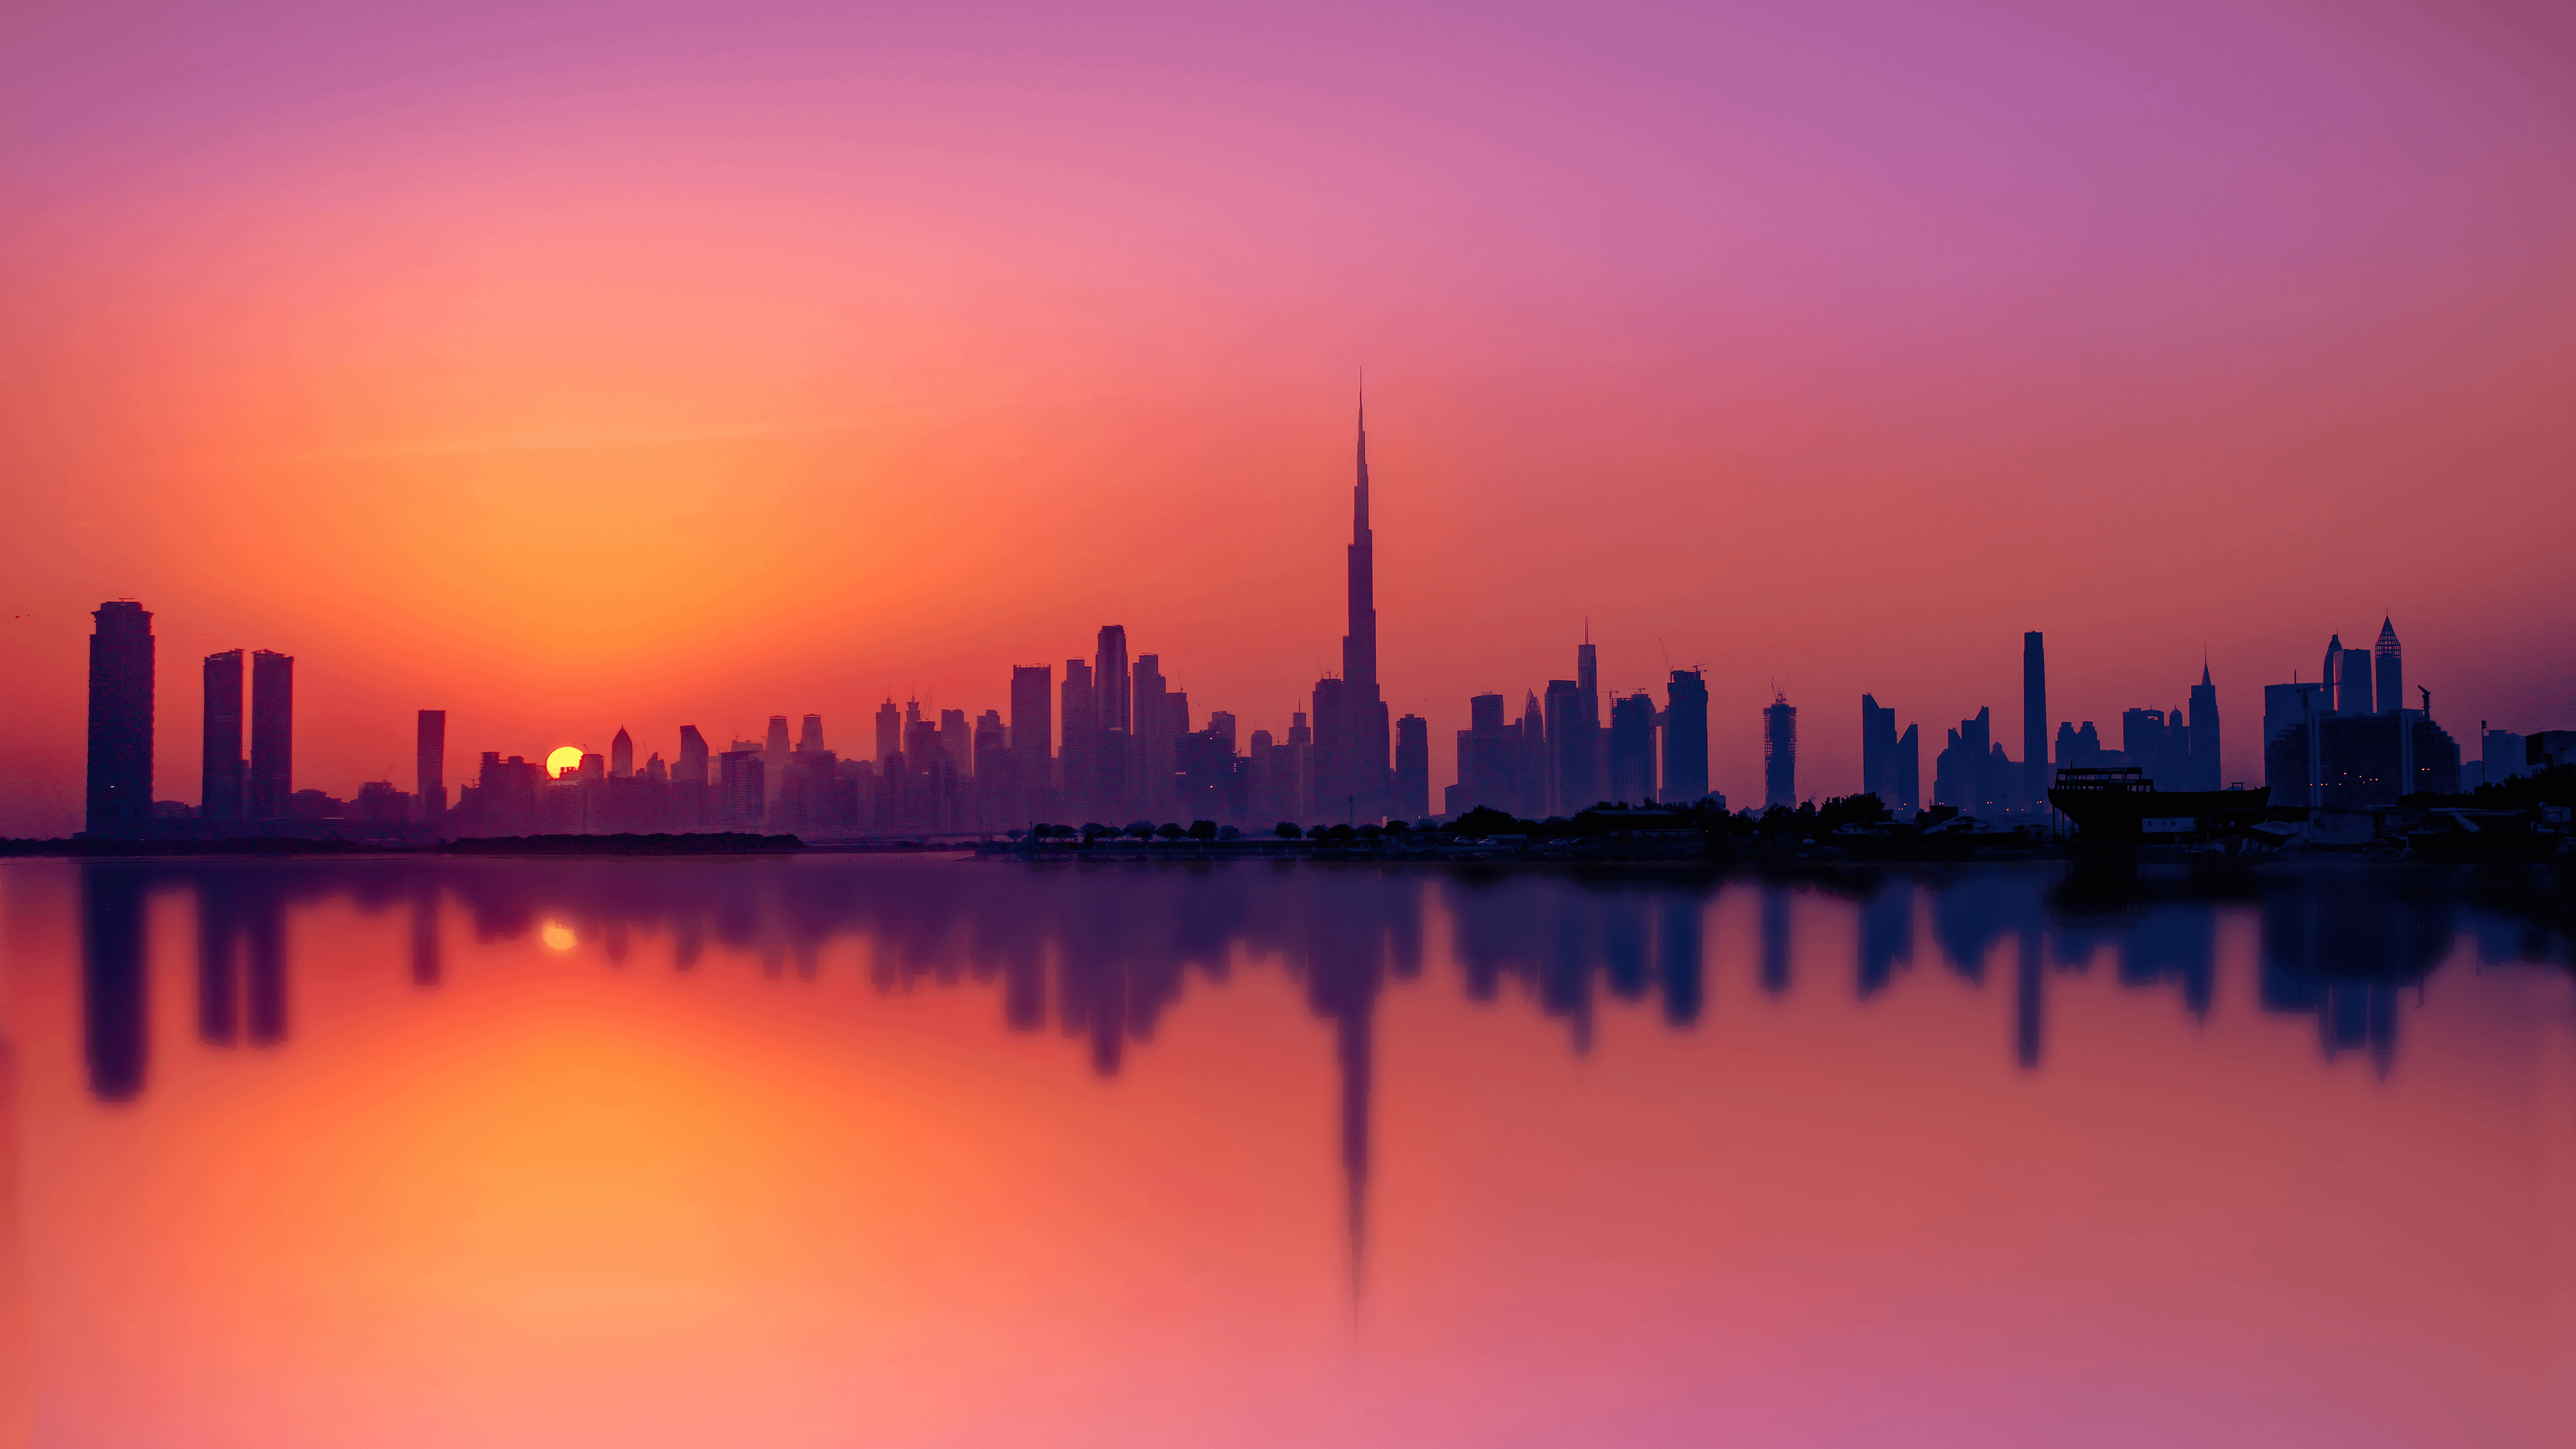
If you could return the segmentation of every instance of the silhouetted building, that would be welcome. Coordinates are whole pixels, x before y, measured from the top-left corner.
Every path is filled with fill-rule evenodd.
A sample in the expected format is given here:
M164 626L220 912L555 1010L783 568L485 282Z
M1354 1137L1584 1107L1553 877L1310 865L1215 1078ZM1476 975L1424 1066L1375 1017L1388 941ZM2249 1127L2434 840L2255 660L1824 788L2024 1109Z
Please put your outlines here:
M251 661L251 711L252 719L248 800L250 818L265 820L287 819L291 817L293 730L293 657L262 649L253 653Z
M786 781L788 760L792 749L788 720L784 715L769 716L762 756L764 787L764 805L775 800Z
M1518 727L1505 721L1505 696L1485 693L1470 699L1470 728L1457 732L1457 783L1449 788L1445 812L1453 817L1483 805L1517 815L1530 813L1520 775L1522 750Z
M1656 778L1656 709L1649 694L1642 692L1613 698L1610 713L1607 795L1612 801L1643 806L1657 803Z
M2025 801L2043 801L2048 783L2048 720L2044 645L2041 631L2028 631L2024 637L2023 674L2023 780L2019 798Z
M2190 690L2190 711L2186 747L2189 764L2185 774L2186 788L2205 791L2221 789L2222 781L2220 722L2214 685L2205 662L2203 680Z
M1186 701L1170 692L1160 671L1158 654L1136 655L1131 671L1131 776L1135 803L1147 818L1162 820L1174 813L1178 787L1176 739L1189 731L1186 719L1174 720L1175 703L1186 713Z
M1014 666L1010 694L1009 741L1015 757L1018 796L1013 808L1019 817L1012 824L1025 824L1043 820L1049 811L1053 769L1052 679L1050 666Z
M1104 821L1125 817L1132 808L1131 752L1133 747L1132 672L1124 626L1104 625L1098 632L1092 682L1099 727L1092 764L1094 809Z
M1319 680L1313 692L1316 811L1336 821L1373 822L1388 814L1390 724L1377 673L1377 633L1373 599L1373 536L1369 516L1369 476L1365 454L1364 404L1358 422L1353 539L1347 553L1348 630L1343 640L1341 677Z
M1896 806L1894 777L1897 740L1893 709L1878 706L1872 694L1864 693L1861 702L1862 792L1873 794L1892 807Z
M1936 758L1936 774L1932 803L1970 812L1994 809L1990 708L1981 708L1978 714L1948 732L1945 747Z
M1080 658L1068 658L1060 695L1061 739L1059 753L1060 809L1067 815L1069 824L1096 811L1098 791L1096 764L1100 738L1100 718L1091 665Z
M244 815L247 768L244 751L245 654L235 649L206 656L203 663L204 713L199 815L206 821L238 822Z
M719 824L721 829L737 831L756 831L762 827L766 812L765 751L758 749L733 749L718 756L719 780L718 784Z
M889 758L902 752L902 717L890 694L883 702L875 717L875 761L882 767Z
M1410 823L1430 816L1430 751L1427 720L1408 713L1396 721L1391 816Z
M416 727L415 794L420 821L435 829L446 814L447 799L444 778L445 710L425 710L417 712Z
M1708 692L1700 670L1671 670L1663 717L1661 801L1670 804L1693 804L1709 795Z
M1786 704L1785 696L1775 691L1775 703L1764 708L1765 806L1778 805L1794 808L1798 803L1796 778L1797 734L1795 708Z
M677 782L703 787L709 784L710 750L701 732L693 725L682 725L679 732L680 743L677 761L673 767L673 779Z
M1018 816L1017 761L1009 748L1007 731L999 711L989 709L977 717L973 729L973 752L972 767L979 830L1007 829L1027 822Z
M151 630L151 614L132 600L105 601L93 614L95 626L90 645L86 830L96 837L140 836L152 818L152 787L155 671L155 642Z
M2403 680L2402 649L2391 618L2385 617L2373 650L2374 703L2377 712L2393 712L2404 708L2406 704Z
M1545 737L1549 746L1543 811L1549 816L1569 818L1583 808L1598 801L1598 794L1587 789L1591 769L1584 750L1591 742L1590 732L1582 729L1580 690L1577 680L1549 680L1545 694Z
M623 779L631 776L634 772L633 744L629 732L621 725L612 740L607 763L607 775L611 778Z

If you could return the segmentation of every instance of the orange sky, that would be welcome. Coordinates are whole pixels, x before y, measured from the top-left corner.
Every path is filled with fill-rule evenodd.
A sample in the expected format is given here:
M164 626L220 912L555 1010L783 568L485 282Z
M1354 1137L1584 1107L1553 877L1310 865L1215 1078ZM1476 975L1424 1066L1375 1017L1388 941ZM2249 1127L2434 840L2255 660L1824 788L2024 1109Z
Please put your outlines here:
M0 235L0 671L0 833L77 828L87 611L109 596L144 600L162 640L158 795L195 800L198 656L225 647L298 656L298 784L338 792L408 768L411 710L449 709L452 783L481 749L598 748L623 723L647 752L819 710L845 748L886 692L975 711L1003 705L1009 666L1083 655L1110 621L1207 708L1276 730L1338 649L1354 373L1369 368L1385 695L1432 721L1436 788L1472 692L1545 688L1590 619L1609 686L1646 685L1675 663L1711 669L1714 783L1740 802L1758 793L1757 710L1775 679L1802 708L1805 794L1857 789L1857 695L1870 690L1928 737L1985 703L2017 754L2020 631L2049 633L2054 715L2115 727L2120 708L2179 704L2207 650L2228 724L2227 776L2258 780L2259 692L2391 613L2452 732L2576 725L2576 605L2564 583L2576 393L2576 72L2567 24L2548 7L2157 5L2086 21L2015 3L1913 8L1862 0L1783 13L1366 12L1230 18L1111 9L1079 25L1001 8L918 19L772 5L718 21L677 9L465 6L434 19L278 3L214 20L152 4L27 15L0 54L8 227Z

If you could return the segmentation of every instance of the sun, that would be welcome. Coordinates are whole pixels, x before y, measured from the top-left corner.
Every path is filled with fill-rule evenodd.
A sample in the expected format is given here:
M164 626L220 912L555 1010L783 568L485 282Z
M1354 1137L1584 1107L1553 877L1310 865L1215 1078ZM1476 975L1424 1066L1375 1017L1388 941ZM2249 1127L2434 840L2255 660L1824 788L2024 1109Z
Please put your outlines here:
M580 765L584 752L579 746L568 745L554 749L546 759L547 771L550 776L560 777L575 769Z

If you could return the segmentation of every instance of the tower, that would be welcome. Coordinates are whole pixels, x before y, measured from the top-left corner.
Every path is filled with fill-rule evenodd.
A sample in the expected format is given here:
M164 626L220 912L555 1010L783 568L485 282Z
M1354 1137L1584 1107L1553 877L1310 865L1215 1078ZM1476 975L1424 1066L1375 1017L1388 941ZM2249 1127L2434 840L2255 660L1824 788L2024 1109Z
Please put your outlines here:
M1373 546L1363 398L1358 416L1353 540L1347 551L1347 631L1342 642L1342 668L1339 680L1319 681L1314 697L1317 811L1329 819L1344 816L1363 822L1378 820L1388 811L1390 727L1377 673L1377 635L1373 593Z
M621 725L612 740L609 758L608 771L611 778L625 779L633 774L633 744L628 731Z
M251 656L251 735L248 816L253 819L280 820L289 816L292 793L293 657L262 649Z
M1702 674L1695 670L1672 670L1668 684L1662 745L1662 802L1669 804L1695 804L1708 795L1707 690Z
M2045 805L2048 779L2048 715L2043 634L2031 630L2024 635L2023 674L2023 759L2025 782L2022 798L2033 805Z
M1781 806L1794 809L1798 803L1796 784L1796 709L1786 704L1784 695L1775 690L1775 702L1764 710L1765 806Z
M1008 738L1016 763L1016 783L1020 797L1014 806L1024 823L1039 821L1049 807L1046 798L1052 774L1052 670L1050 666L1013 666L1010 694L1011 709Z
M238 822L243 814L246 765L243 755L244 723L245 656L239 648L205 656L203 664L203 745L199 816L208 821Z
M423 710L417 712L416 733L416 798L421 821L434 827L442 820L446 807L443 768L445 729L445 710ZM631 761L630 742L625 748ZM625 740L622 728L619 738Z
M780 715L769 717L762 755L762 785L764 805L774 803L786 780L786 767L791 751L790 737L787 716Z
M86 831L95 836L131 836L140 834L151 815L155 671L155 645L149 612L130 599L105 602L92 614L96 626L90 640L89 701L87 752Z
M2373 650L2373 667L2376 706L2379 712L2400 712L2405 706L2401 646L2390 619L2385 616Z
M1875 795L1884 803L1894 807L1896 734L1893 709L1879 707L1871 694L1862 695L1862 791Z
M2206 662L2202 681L2190 690L2188 731L2189 775L2192 789L2208 791L2221 788L2220 727L2215 688Z
M1131 809L1129 758L1133 728L1131 664L1123 625L1104 625L1099 629L1091 679L1097 731L1091 765L1094 807L1107 822Z

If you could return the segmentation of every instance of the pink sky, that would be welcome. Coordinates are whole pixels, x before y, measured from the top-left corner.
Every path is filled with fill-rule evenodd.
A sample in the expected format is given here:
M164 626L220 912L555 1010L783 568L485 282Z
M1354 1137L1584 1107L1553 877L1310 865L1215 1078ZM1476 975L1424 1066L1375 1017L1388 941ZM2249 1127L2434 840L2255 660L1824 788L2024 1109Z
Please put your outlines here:
M236 645L298 656L298 786L408 778L410 711L449 709L452 781L481 749L598 748L621 723L667 756L680 723L751 734L770 713L822 712L845 747L886 692L976 711L1003 705L1010 664L1062 661L1115 621L1206 709L1275 731L1337 650L1354 373L1369 369L1386 697L1432 721L1436 786L1472 693L1565 677L1587 616L1613 687L1659 682L1669 661L1711 670L1714 783L1739 802L1759 793L1758 715L1774 679L1801 708L1805 794L1858 788L1857 695L1867 689L1927 736L1986 704L2018 753L2020 631L2049 633L2053 714L2115 728L2120 708L2179 704L2206 651L2221 689L2230 778L2258 779L2260 692L2391 613L2452 732L2576 725L2576 595L2565 586L2576 420L2576 20L2543 4L2251 3L2077 13L2042 4L1514 9L653 7L25 7L1 25L0 529L0 834L77 828L87 610L132 595L158 615L161 797L196 798L197 657Z

